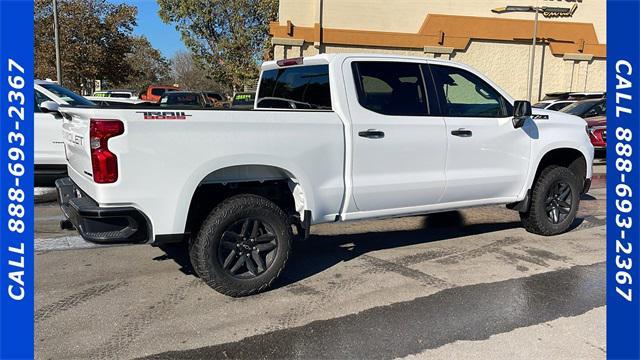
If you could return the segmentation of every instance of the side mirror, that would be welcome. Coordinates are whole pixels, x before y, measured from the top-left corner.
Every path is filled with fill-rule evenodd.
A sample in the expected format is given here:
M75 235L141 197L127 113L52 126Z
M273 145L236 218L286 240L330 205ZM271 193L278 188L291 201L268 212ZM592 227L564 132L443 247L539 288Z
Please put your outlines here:
M56 114L57 112L59 115L59 106L56 102L50 101L45 101L40 104L40 108L42 112L47 113L52 113Z
M524 101L518 100L520 101L515 101L514 105L514 109L513 124L514 128L519 128L523 126L527 118L532 115L532 109L530 101Z

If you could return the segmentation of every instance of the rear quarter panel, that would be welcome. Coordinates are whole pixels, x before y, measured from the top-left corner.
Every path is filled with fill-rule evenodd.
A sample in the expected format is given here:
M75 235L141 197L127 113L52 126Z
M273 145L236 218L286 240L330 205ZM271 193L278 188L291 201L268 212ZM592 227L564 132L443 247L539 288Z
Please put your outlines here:
M91 116L124 120L125 134L109 139L109 149L118 156L119 176L117 182L110 184L94 184L86 174L70 170L71 176L78 185L102 206L130 205L140 209L150 218L154 235L183 233L190 203L198 184L210 173L227 167L241 165L267 165L280 168L292 174L302 187L305 195L305 208L313 212L313 222L332 221L339 210L344 192L343 170L344 166L344 140L343 125L338 115L332 112L254 111L238 111L186 110L186 120L145 120L140 110L121 110L96 113L95 108Z

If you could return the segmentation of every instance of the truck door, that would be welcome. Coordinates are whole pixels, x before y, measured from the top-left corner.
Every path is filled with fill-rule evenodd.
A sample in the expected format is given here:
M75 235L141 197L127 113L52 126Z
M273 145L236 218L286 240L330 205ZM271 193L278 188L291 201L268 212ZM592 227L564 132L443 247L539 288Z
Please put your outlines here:
M379 60L349 59L343 69L346 81L350 115L352 122L352 184L355 203L359 211L375 211L437 204L444 191L445 181L444 171L446 155L446 141L445 124L442 116L431 116L429 109L433 102L425 88L425 78L419 62L404 62Z
M512 106L495 88L478 76L464 69L452 66L432 64L424 67L431 70L442 113L446 123L448 142L446 168L447 184L442 201L446 203L452 202L509 198L516 197L521 190L526 178L530 159L531 137L535 127L531 121L527 122L523 128L514 129L512 122Z

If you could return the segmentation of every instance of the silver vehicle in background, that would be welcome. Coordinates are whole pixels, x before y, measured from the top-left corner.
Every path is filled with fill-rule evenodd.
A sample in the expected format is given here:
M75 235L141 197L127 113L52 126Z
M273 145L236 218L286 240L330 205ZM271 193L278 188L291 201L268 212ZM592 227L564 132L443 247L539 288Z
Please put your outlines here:
M95 106L93 102L54 82L43 80L36 80L34 84L34 95L35 99L34 114L34 148L35 180L36 186L53 185L54 180L67 175L66 160L62 135L62 116L58 110L59 105L74 106Z

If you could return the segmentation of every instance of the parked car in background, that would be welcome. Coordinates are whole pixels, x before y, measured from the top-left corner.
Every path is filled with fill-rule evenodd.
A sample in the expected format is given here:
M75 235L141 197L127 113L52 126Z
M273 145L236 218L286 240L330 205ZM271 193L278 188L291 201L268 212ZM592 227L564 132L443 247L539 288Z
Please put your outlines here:
M589 99L576 102L567 106L560 111L562 112L586 118L598 116L606 116L606 99Z
M142 100L153 102L159 102L161 98L166 92L171 91L176 91L180 89L174 86L160 85L149 85L146 90L141 93L139 97Z
M544 101L557 100L566 100L569 98L570 92L554 92L550 93L547 93L542 100Z
M585 119L587 123L588 128L587 128L591 142L597 152L601 153L606 150L606 138L607 134L606 129L606 116L598 116Z
M85 98L91 101L100 107L108 107L129 108L134 108L142 106L150 106L157 105L157 103L151 102L144 100L142 100L135 98L103 97L99 96L86 96Z
M595 99L599 99L607 97L605 92L551 92L553 93L548 93L544 96L543 101L558 100L571 100L578 101L576 100Z
M231 108L234 109L253 109L254 105L256 93L254 92L241 92L235 94L232 101Z
M533 105L534 108L538 108L542 109L558 111L575 102L577 102L574 100L543 100Z
M571 92L569 95L569 99L574 100L599 99L607 98L606 97L606 92Z
M35 80L34 85L34 164L35 182L36 186L52 186L55 179L65 176L67 172L66 160L62 135L62 117L58 110L58 105L83 106L92 106L94 103L54 82L41 80Z
M171 91L165 93L162 97L160 101L160 107L184 107L207 108L212 108L213 104L207 97L204 93L200 92L186 91Z
M113 89L115 90L110 90L98 91L94 92L93 97L99 97L118 98L133 99L137 99L138 95L136 91L132 90L124 89Z

